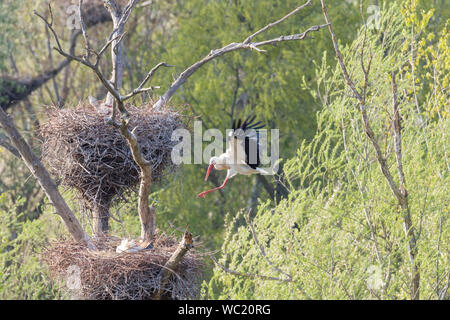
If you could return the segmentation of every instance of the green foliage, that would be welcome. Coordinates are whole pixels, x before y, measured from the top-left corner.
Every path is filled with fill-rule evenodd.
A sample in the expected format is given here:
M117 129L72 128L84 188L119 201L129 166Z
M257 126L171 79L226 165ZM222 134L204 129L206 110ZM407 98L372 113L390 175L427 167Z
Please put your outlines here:
M16 1L6 0L0 3L0 30L3 30L0 34L0 72L4 72L6 69L6 61L10 54L13 54L15 46L13 41L11 41L18 30L14 26L14 22L17 18L16 12L18 5Z
M347 90L339 69L329 70L325 56L318 72L322 83L320 94L325 107L318 114L318 130L311 143L303 143L296 156L287 162L284 170L290 190L289 197L274 207L270 202L261 203L253 222L261 245L270 263L263 256L254 240L249 226L241 226L236 230L234 221L228 224L220 262L235 271L260 275L285 278L274 266L291 275L293 282L271 281L231 275L216 267L214 275L210 282L204 284L204 295L209 298L254 299L408 299L409 263L401 213L375 158L375 154L363 130L358 106ZM448 241L449 237L448 210L448 160L446 148L448 144L448 118L441 117L434 119L419 110L426 110L433 99L419 99L417 112L415 97L411 92L413 82L410 71L404 71L397 79L402 120L403 161L413 222L418 233L418 255L421 277L421 298L426 299L448 298ZM367 102L369 118L392 172L396 173L391 134L392 104L391 71L401 70L408 60L408 51L401 50L407 36L405 32L405 21L394 5L382 14L382 30L365 34L363 29L353 44L342 51L350 73L357 83L362 83L361 50L363 43L367 44L365 50L373 54L372 68L370 73ZM449 89L434 87L437 97ZM431 51L441 50L438 41ZM439 107L449 109L442 102ZM385 40L379 43L381 33Z
M20 198L13 203L8 201L7 194L3 193L0 197L0 207L8 206L9 210L0 209L0 299L56 299L61 298L61 293L57 285L51 282L49 278L45 267L40 260L40 255L47 245L50 238L54 238L61 226L57 224L53 217L48 213L33 221L24 221L20 222L20 217L16 216L18 207L23 205L24 200Z

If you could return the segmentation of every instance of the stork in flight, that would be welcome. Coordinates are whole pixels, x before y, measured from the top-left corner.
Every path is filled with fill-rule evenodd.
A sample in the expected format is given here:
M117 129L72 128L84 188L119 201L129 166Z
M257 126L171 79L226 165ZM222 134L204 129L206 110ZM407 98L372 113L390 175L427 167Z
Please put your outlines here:
M211 157L205 178L207 182L210 173L213 168L217 170L227 170L226 178L221 186L205 191L197 195L198 198L204 198L209 193L224 188L229 179L239 173L245 175L258 174L269 174L267 171L259 167L261 164L261 148L258 130L265 126L259 122L253 123L256 116L247 118L242 124L242 120L236 121L233 122L233 129L229 134L229 144L226 152L218 157Z

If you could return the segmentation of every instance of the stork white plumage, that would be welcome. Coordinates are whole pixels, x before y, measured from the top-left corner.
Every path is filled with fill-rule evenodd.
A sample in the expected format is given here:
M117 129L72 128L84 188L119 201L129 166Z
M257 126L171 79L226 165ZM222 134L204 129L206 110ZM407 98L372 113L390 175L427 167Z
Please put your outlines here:
M258 130L262 128L261 122L251 123L255 120L255 116L246 119L243 123L240 119L238 122L234 121L232 130L229 135L229 144L225 153L217 157L211 157L205 178L206 182L213 168L217 170L227 170L227 175L222 185L218 187L205 191L197 195L198 198L204 198L209 193L224 188L230 178L231 178L237 174L249 175L254 174L269 174L267 171L259 167L261 164L261 148Z
M112 111L112 105L108 105L105 101L98 100L95 98L91 96L88 97L90 105L94 106L97 111L100 115L109 115Z

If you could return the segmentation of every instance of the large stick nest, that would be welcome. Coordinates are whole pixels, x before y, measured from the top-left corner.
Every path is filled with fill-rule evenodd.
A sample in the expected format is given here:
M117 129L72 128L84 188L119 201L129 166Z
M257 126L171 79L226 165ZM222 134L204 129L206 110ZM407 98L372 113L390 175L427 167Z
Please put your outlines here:
M125 192L135 190L140 180L140 169L133 159L129 145L118 129L107 123L107 116L98 113L95 108L88 104L81 103L78 107L66 109L52 108L48 110L49 116L48 121L39 129L43 139L42 153L43 159L53 174L61 178L61 185L77 190L82 200L91 205L109 207L113 201ZM174 130L183 127L179 114L167 108L160 111L152 111L150 104L141 107L127 106L130 116L129 129L133 131L137 138L144 157L151 162L152 172L152 181L158 181L164 176L165 172L173 172L176 166L171 159L171 151L178 141L172 141L171 137Z
M120 243L120 239L112 237L101 239L93 240L99 251L90 250L80 243L72 241L56 242L42 254L43 261L48 264L50 272L53 277L64 281L69 293L74 297L85 299L106 300L144 300L151 299L157 290L160 290L160 272L167 261L178 246L176 238L160 234L154 241L154 249L140 251L132 253L116 253L115 248ZM182 259L162 290L162 299L186 299L198 297L201 278L201 271L203 267L202 256L191 249Z
M84 2L82 8L82 13L84 22L87 28L94 26L101 23L112 21L110 14L104 5L104 0L89 0ZM54 5L55 5L57 13L60 17L60 24L65 25L71 22L70 19L74 19L77 17L73 14L78 15L78 1L69 0L65 0L61 1L58 0ZM128 0L116 0L116 5L117 4L120 10L128 3Z

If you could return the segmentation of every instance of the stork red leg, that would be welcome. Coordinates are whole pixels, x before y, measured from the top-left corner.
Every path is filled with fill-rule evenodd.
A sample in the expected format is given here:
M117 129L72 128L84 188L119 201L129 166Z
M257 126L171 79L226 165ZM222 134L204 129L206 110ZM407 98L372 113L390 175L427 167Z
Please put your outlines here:
M210 164L207 171L205 178L205 181L207 181L211 171L214 167L214 164Z
M209 193L217 190L222 189L224 188L228 180L228 176L224 181L222 185L218 187L205 191L197 195L197 198L203 198Z

